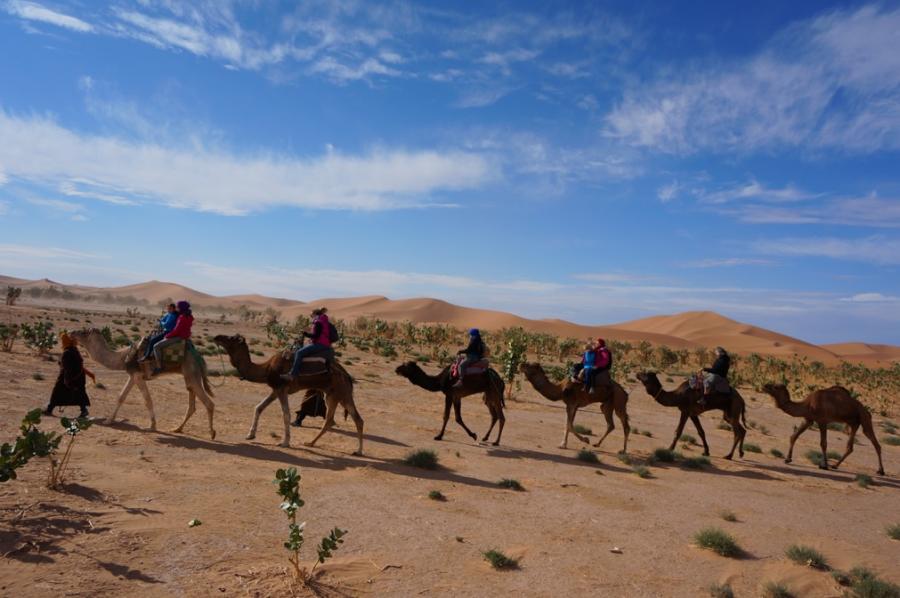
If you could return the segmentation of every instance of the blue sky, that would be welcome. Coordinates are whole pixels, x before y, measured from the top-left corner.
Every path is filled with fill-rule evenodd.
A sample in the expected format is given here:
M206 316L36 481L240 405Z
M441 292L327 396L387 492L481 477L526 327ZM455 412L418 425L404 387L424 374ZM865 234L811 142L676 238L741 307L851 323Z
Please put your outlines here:
M835 2L424 3L126 0L115 2L0 0L0 273L100 285L166 279L218 294L251 292L302 299L366 294L437 297L462 304L590 323L607 323L662 313L707 309L814 341L900 341L900 4Z

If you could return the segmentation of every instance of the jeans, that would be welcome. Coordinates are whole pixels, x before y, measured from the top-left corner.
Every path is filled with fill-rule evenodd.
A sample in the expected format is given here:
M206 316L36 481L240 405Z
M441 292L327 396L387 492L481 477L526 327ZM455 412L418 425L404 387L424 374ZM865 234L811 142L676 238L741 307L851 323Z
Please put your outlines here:
M305 357L314 356L316 353L323 352L330 350L330 347L322 344L314 343L301 348L295 353L293 365L290 372L291 377L299 375L302 361Z
M157 363L157 367L163 368L162 351L167 347L171 346L179 342L184 342L185 339L175 337L175 338L164 339L156 343L153 349L153 353Z
M153 335L149 338L145 352L145 358L149 358L153 352L155 345L159 342L164 339L166 332L160 332L160 333Z
M594 373L594 368L591 366L583 366L582 372L584 387L584 391L590 391L593 386Z

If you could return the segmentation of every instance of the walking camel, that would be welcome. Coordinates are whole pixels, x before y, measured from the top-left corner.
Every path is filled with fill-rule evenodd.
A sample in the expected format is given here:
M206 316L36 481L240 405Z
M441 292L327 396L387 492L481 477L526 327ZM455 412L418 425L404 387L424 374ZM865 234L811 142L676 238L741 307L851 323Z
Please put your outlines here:
M358 439L358 448L354 455L363 455L363 421L354 403L352 378L338 362L334 361L328 370L312 374L302 374L289 383L281 379L280 375L289 372L292 364L292 357L281 352L277 353L262 363L255 363L251 360L248 344L242 335L217 335L213 341L227 352L231 363L237 370L241 378L248 381L269 385L271 393L255 407L253 422L246 439L255 438L260 415L276 398L281 405L284 423L284 433L280 446L286 447L290 445L290 414L288 396L300 390L324 391L325 395L326 410L325 421L317 435L304 445L312 447L333 426L336 409L339 403L351 415L356 426ZM304 400L313 399L317 393L308 392Z
M615 428L613 413L617 415L622 425L625 438L621 453L626 453L630 428L627 410L628 393L614 380L610 388L598 387L593 395L585 391L582 384L569 381L557 385L549 380L540 363L526 363L521 364L520 369L537 392L551 401L563 401L566 406L567 417L563 440L559 447L565 450L570 432L584 443L589 443L589 439L578 433L574 428L574 421L577 410L590 404L600 402L602 412L606 420L607 430L594 446L599 447L604 440Z
M444 392L445 402L442 428L434 440L442 440L449 418L450 409L452 404L455 415L455 420L473 440L477 440L477 435L467 427L461 418L461 399L466 396L483 393L483 399L491 414L491 425L481 441L487 441L495 425L499 420L498 433L493 445L498 447L505 423L505 417L503 410L505 403L503 398L505 384L496 371L489 367L484 374L468 373L463 377L463 386L455 387L449 365L436 375L430 375L423 371L415 361L409 361L397 367L395 371L398 375L405 377L413 384L431 392Z
M791 401L789 390L783 384L765 384L763 391L773 397L778 408L791 416L804 418L804 422L794 431L790 438L790 443L785 463L791 463L795 443L798 437L814 423L819 426L822 455L821 469L828 469L827 450L827 424L836 422L847 424L850 429L846 450L843 456L832 466L836 470L852 452L857 431L861 425L866 437L873 443L878 459L878 475L884 475L880 444L873 429L871 415L862 403L853 397L848 390L840 386L817 390L809 394L804 400L797 402Z
M702 425L698 416L702 413L712 410L722 410L724 419L732 428L734 440L731 450L724 458L728 460L732 459L735 449L738 448L740 457L744 456L743 444L746 433L745 401L734 387L729 394L715 393L705 398L703 405L697 403L702 396L701 391L690 388L689 384L686 380L673 391L664 390L655 372L641 372L636 377L644 386L646 391L658 403L667 407L677 407L681 413L679 422L669 450L673 450L682 433L688 417L692 421L701 439L704 449L703 455L709 456L709 448Z
M120 351L110 349L102 333L97 328L88 328L70 333L88 352L93 359L108 369L128 372L129 378L118 397L115 409L107 421L113 424L119 411L133 387L137 386L144 398L145 404L150 416L150 429L156 432L157 424L152 399L144 377L144 371L137 359L146 343L146 338L136 345ZM213 425L214 405L211 399L214 395L208 379L205 363L201 357L194 358L192 354L186 351L184 360L179 364L167 364L163 373L182 373L188 394L188 405L183 422L172 431L179 434L196 409L195 398L199 398L205 407L208 415L210 436L213 440L216 435Z

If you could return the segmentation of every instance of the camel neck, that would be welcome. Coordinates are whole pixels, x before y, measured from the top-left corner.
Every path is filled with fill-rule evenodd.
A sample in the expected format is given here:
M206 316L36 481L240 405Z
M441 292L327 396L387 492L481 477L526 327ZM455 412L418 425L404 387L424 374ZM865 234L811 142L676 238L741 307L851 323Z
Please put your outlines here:
M447 370L442 371L441 374L436 376L430 375L416 365L412 367L406 377L415 385L432 392L437 392L443 390L442 380L444 376L443 375Z
M526 377L537 392L546 398L555 401L561 400L563 395L563 389L558 385L550 381L541 368L526 372Z
M270 371L267 364L258 364L253 362L250 357L249 348L245 345L241 345L236 348L229 351L229 360L232 366L236 368L241 378L251 382L266 383L269 378Z
M113 370L126 370L127 366L126 361L129 349L117 352L110 349L103 337L97 334L93 334L88 336L84 343L84 347L93 359L108 369Z

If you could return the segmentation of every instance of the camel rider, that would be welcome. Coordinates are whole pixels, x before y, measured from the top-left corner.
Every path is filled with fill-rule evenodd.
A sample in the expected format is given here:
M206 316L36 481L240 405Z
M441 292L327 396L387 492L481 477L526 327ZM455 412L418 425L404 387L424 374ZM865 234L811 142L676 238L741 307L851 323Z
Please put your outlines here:
M309 338L312 340L311 344L302 347L295 352L293 364L290 373L281 375L281 378L286 381L291 381L299 375L303 359L314 355L318 353L332 353L331 328L327 314L327 308L322 307L312 311L312 326L311 331L304 331L302 334L302 339Z
M597 357L596 348L594 342L588 342L585 346L581 364L580 377L584 385L584 390L590 394L594 393L593 383L595 366Z
M730 357L723 347L715 347L716 360L710 368L703 368L702 372L704 392L704 398L715 392L728 393L730 388L727 377L730 366Z
M457 368L458 374L458 379L453 387L462 387L465 372L468 367L483 359L486 351L485 346L478 329L474 328L469 330L469 345L464 349L460 351L456 354L465 356L459 364Z
M163 369L163 360L162 356L163 350L167 347L190 339L191 335L191 330L194 319L190 305L187 301L182 300L177 303L176 308L178 314L174 328L169 332L164 335L163 339L155 344L153 351L156 361L156 366L153 371L153 375L161 373Z
M612 355L603 338L597 338L594 348L596 356L593 371L593 379L590 392L592 392L594 387L599 386L610 386L612 383L610 372L613 361Z
M150 336L148 340L144 356L140 359L143 361L150 358L153 353L154 346L160 341L164 339L166 335L174 329L177 321L178 315L177 306L173 303L169 303L165 314L159 318L158 323L159 332Z

